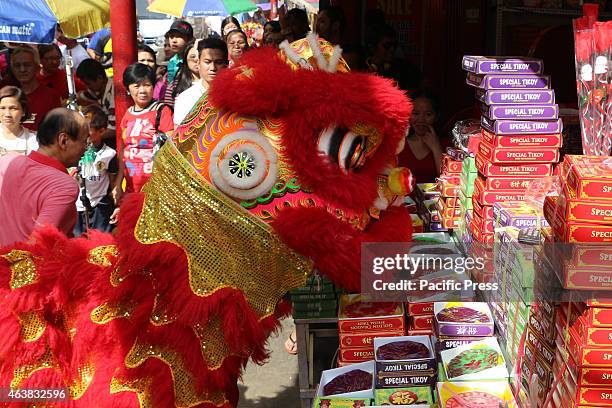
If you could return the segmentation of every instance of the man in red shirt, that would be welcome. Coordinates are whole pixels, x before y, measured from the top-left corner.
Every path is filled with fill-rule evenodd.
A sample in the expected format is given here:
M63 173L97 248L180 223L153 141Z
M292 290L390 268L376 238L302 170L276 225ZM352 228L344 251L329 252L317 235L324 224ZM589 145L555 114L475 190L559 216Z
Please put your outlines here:
M76 182L67 172L65 168L77 165L86 148L88 135L88 128L85 119L78 113L62 108L57 108L48 113L40 125L38 133L39 150L32 152L29 156L17 155L7 155L0 159L0 247L26 240L34 230L45 225L52 225L68 235L73 229L77 216L75 204L80 190Z
M53 109L61 106L61 100L60 96L55 90L40 83L36 75L39 69L39 61L37 51L28 46L22 46L14 49L11 54L11 71L19 83L19 87L26 93L29 109L32 117L23 124L31 130L37 130L39 125L47 113Z

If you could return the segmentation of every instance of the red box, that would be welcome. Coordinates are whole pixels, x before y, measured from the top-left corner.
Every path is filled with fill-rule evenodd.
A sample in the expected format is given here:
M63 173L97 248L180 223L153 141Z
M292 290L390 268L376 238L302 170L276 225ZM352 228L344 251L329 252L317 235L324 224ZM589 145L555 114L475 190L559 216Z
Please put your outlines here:
M479 228L483 233L488 234L493 234L494 232L494 221L491 219L485 219L481 218L478 214L474 213L473 216L472 222L475 226L475 228Z
M410 302L407 307L409 316L423 316L421 315L433 316L433 302Z
M414 330L433 330L434 315L429 316L411 316L409 320L409 329Z
M586 156L568 155L564 157L563 170L563 175L567 176L568 185L576 192L576 196L582 199L592 199L594 198L608 200L612 200L612 167L609 156Z
M525 190L489 190L485 189L483 179L479 177L475 180L474 187L474 192L472 198L476 200L483 205L493 206L496 202L513 201L525 201Z
M594 327L603 327L612 328L612 309L606 308L591 307L585 309L581 316L585 319L587 325Z
M474 195L472 198L473 209L475 213L481 216L481 218L486 219L494 219L494 217L493 206L487 205L483 205Z
M604 346L602 347L612 346L612 328L592 328L588 327L587 323L583 318L579 318L574 325L574 329L575 328L580 339L584 344L592 346Z
M432 335L433 333L433 329L429 330L417 329L413 330L409 329L407 330L407 334L408 336L425 335Z
M492 163L502 164L511 163L556 163L559 159L559 152L558 148L540 148L536 147L518 148L510 147L512 148L495 147L485 141L481 141L479 148L479 154Z
M529 185L532 181L541 179L538 177L515 177L517 178L509 177L488 177L482 179L486 190L525 190L529 188Z
M603 224L612 225L612 200L581 199L576 197L575 191L565 184L563 194L559 196L557 201L558 211L565 220L573 222L579 222Z
M552 164L494 164L488 161L482 154L478 153L475 158L476 167L481 174L487 177L491 176L504 177L518 177L522 176L535 177L543 177L552 175Z
M473 222L470 226L470 230L474 237L474 239L482 243L489 245L493 245L494 243L494 234L485 234L481 232L477 227L476 229Z
M339 343L341 348L373 348L373 339L377 337L390 337L403 336L403 332L390 332L388 333L375 333L353 334L347 334L339 333Z
M460 177L455 175L451 176L441 176L438 180L437 185L438 183L438 188L442 197L457 197L461 186Z
M453 218L443 218L441 224L443 228L448 229L454 229L458 228L459 224L459 220L458 216Z
M342 362L347 363L355 363L367 361L374 359L374 349L373 345L369 348L341 348L339 352L339 358Z
M442 159L442 169L441 174L460 174L462 169L462 162L454 159L447 154L443 154Z
M446 205L446 201L441 197L436 202L436 208L439 211L442 218L455 218L459 216L461 211L461 209L457 206L451 207Z
M533 350L537 351L542 360L552 367L555 357L555 353L554 348L550 346L547 342L541 339L535 330L532 326L528 326L526 341L525 342L531 346Z
M566 221L561 228L553 228L555 231L555 235L564 242L569 243L601 242L612 242L612 225L579 224Z
M402 303L387 303L379 302L373 303L361 302L361 294L355 295L341 295L339 305L339 321L338 319L339 332L345 334L366 334L396 332L401 333L405 333L404 312Z
M561 134L551 134L537 135L529 134L523 135L503 136L497 135L482 128L482 139L494 147L511 148L517 148L534 147L538 148L542 147L555 148L561 148L563 139Z
M559 320L556 324L558 333L557 341L558 349L565 361L568 359L568 354L575 358L577 366L582 367L600 367L607 368L612 367L612 345L605 348L589 346L585 345L580 342L574 329L560 326ZM567 351L564 345L566 345Z
M612 387L612 367L608 368L598 368L578 367L572 356L566 359L564 359L561 353L556 353L555 358L555 365L558 367L566 367L576 384L597 387L608 386Z

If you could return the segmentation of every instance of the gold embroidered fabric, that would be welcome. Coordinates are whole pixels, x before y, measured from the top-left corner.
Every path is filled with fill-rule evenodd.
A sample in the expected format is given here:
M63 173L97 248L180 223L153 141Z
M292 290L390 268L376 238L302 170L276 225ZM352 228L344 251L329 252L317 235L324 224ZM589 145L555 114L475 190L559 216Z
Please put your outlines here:
M304 285L306 277L312 268L310 261L294 252L277 237L269 226L225 196L202 178L189 164L178 151L173 143L167 142L157 155L154 174L143 189L145 196L142 212L135 229L135 238L144 244L152 244L165 241L174 243L185 251L188 261L190 287L194 294L201 297L207 297L222 288L232 288L242 290L247 300L260 319L272 314L277 303L290 289Z
M125 363L128 368L134 368L139 366L145 362L148 358L156 358L168 365L172 375L174 385L175 401L176 407L192 407L204 403L210 403L220 407L227 402L222 391L211 393L206 392L198 393L194 386L193 374L186 369L179 353L158 345L150 345L141 343L137 340L128 354L125 359Z
M10 252L1 256L9 262L11 271L11 277L10 286L12 290L20 288L36 282L38 275L36 271L36 266L34 261L34 257L30 252L21 250L11 250Z
M118 255L118 248L114 245L110 245L106 246L102 246L94 248L90 250L88 256L87 261L92 264L104 267L108 267L113 265L113 262Z
M20 314L18 318L20 325L20 335L24 342L32 342L37 340L41 337L45 330L47 325L41 312L35 311L28 311Z
M168 300L164 301L164 297L158 294L155 298L153 307L151 313L150 320L151 324L158 326L169 324L176 320L175 316L168 315L166 304Z

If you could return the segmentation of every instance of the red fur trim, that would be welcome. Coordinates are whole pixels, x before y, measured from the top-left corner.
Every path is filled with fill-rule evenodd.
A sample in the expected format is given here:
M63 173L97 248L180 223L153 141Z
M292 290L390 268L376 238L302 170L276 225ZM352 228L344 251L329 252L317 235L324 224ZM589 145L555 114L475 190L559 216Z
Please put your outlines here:
M410 216L404 208L396 207L390 210L382 213L379 221L372 222L367 230L362 233L357 232L350 226L329 213L325 209L315 208L292 208L283 210L272 223L273 227L287 245L298 252L307 256L314 260L316 268L326 275L337 285L349 291L360 291L361 281L361 271L360 258L361 244L367 242L407 242L411 241L412 227Z

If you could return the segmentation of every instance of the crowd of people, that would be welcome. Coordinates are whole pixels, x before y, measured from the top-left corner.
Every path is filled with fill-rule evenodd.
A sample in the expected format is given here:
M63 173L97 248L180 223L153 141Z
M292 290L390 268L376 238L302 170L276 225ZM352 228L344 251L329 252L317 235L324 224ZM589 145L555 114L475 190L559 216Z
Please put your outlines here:
M113 72L111 29L104 29L94 34L86 49L75 40L66 38L58 28L57 43L37 46L9 44L4 71L0 60L0 211L4 219L0 234L0 246L26 239L37 226L51 224L68 234L80 235L90 228L110 231L116 218L116 209L125 193L138 192L150 177L156 138L160 133L168 135L185 119L219 72L238 63L241 57L254 46L236 18L230 16L223 20L219 35L201 39L194 38L194 30L188 21L176 19L165 36L165 45L160 56L147 45L140 43L137 49L137 60L121 73ZM396 34L393 28L374 18L367 29L366 48L344 43L343 33L346 23L342 9L334 6L320 10L314 29L318 35L333 44L342 46L345 59L352 70L374 72L393 79L406 91L417 89L422 78L418 72L395 59ZM408 138L409 152L399 159L413 163L423 162L424 171L437 171L441 147L435 128L439 112L435 99L427 94L418 94L412 130ZM263 21L263 36L258 46L277 47L285 40L291 42L305 38L311 29L306 11L292 8L278 21ZM123 117L116 119L113 76L119 73L133 103ZM74 94L69 93L67 76L62 64L68 54L72 56L74 69ZM65 109L68 100L78 105L81 114ZM117 146L115 136L118 126L121 133L121 145Z

